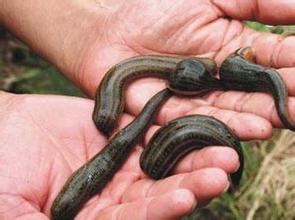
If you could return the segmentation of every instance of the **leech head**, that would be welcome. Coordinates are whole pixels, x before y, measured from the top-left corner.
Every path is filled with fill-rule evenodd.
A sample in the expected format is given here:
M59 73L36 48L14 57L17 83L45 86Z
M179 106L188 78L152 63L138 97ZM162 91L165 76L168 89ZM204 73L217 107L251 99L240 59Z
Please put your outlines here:
M232 82L235 81L235 85L240 85L239 88L245 86L245 85L239 81L247 77L245 76L250 77L252 74L260 72L262 70L259 66L255 64L255 52L253 48L251 47L243 47L238 49L234 52L229 55L223 62L220 67L219 72L219 76L222 81L223 81L225 88L233 88L233 86Z
M255 62L255 52L254 48L253 48L249 46L247 47L243 47L238 49L235 53L237 55L241 57L250 62L256 63Z

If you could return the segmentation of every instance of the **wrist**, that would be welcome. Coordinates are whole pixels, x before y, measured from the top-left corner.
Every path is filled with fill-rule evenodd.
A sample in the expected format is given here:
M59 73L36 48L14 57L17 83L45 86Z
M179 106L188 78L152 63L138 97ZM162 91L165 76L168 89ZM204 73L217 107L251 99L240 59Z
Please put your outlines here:
M0 4L0 21L12 32L31 47L35 51L57 67L71 79L77 83L81 83L81 68L89 51L93 49L93 45L98 48L104 43L103 37L106 26L107 10L103 8L100 4L94 1L64 0L66 1L49 0L45 2L41 0L29 0L25 1L19 0L12 1L8 0L3 0Z
M0 91L0 107L1 105L0 112L0 118L1 120L1 115L4 113L6 108L5 108L10 102L10 101L14 95L1 90Z

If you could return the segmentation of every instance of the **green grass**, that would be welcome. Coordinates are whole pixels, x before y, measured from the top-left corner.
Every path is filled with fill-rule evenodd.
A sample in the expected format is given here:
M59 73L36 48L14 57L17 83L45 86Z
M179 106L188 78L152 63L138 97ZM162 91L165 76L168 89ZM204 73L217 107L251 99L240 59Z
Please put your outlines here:
M245 219L245 214L244 210L241 210L238 203L236 202L251 185L254 180L257 173L263 157L260 152L259 147L246 142L242 144L245 160L245 167L243 177L241 183L241 188L234 194L227 193L220 197L214 200L207 206L203 208L197 210L190 216L182 219L184 220L199 219L218 219L222 220L241 219Z
M42 70L38 68L25 68L22 70L22 74L16 76L10 86L10 90L12 90L16 93L27 93L50 94L60 94L64 95L83 96L83 94L78 88L73 85L65 78L53 67L49 67L45 68L42 68Z
M199 219L203 220L233 220L231 219L244 220L269 219L274 220L281 219L288 220L295 219L295 213L294 211L295 201L295 136L291 131L275 131L274 136L269 141L253 143L244 143L243 146L245 158L245 170L240 189L235 195L226 194L221 197L214 200L206 207L197 210L190 216L183 218L185 220Z

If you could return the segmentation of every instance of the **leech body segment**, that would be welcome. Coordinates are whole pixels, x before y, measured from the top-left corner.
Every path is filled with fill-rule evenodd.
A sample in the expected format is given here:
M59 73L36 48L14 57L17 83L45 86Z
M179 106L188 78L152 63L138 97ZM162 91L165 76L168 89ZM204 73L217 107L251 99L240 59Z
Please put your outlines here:
M233 148L237 153L239 157L240 165L239 169L230 176L232 181L231 188L233 192L239 184L242 174L244 165L244 161L242 149L239 140L231 130L222 122L210 116L198 115L190 115L173 120L166 125L160 128L153 136L141 155L140 160L140 165L142 169L146 174L154 179L159 179L164 178L169 175L178 161L187 154L196 149L201 149L210 145L223 146L227 146Z
M109 144L105 147L89 161L75 172L68 180L54 202L51 209L52 219L55 220L69 220L74 218L74 217L85 203L94 195L101 191L107 183L111 180L113 176L126 160L130 152L136 144L138 139L144 132L148 126L152 121L153 117L159 106L165 102L172 94L168 89L164 89L151 98L137 118L116 134Z
M190 78L180 76L181 72L176 69L184 68L191 69L191 68L188 64L183 65L182 62L183 58L179 57L149 55L151 56L140 56L128 59L112 67L106 74L97 90L95 101L95 105L93 113L93 120L99 130L108 135L112 132L124 108L124 87L133 80L143 77L156 77L168 80L171 85L172 90L178 90L177 93L186 95L191 93L191 95L201 93L203 89L208 92L208 84L211 84L205 80L216 81L210 75L216 73L216 64L213 60L206 58L188 58L187 62L193 63L190 65L197 69L193 70ZM179 88L176 87L183 84L183 82L177 82L186 79L186 85ZM188 73L188 70L183 73ZM195 81L196 78L199 81ZM191 81L191 87L189 84Z
M279 73L275 69L269 68L264 67L254 63L254 50L250 47L246 47L238 50L234 53L229 56L222 64L220 68L220 79L222 83L225 90L236 90L250 92L266 92L272 94L275 104L278 115L283 125L287 128L294 131L295 129L295 122L291 118L288 111L288 92L285 83Z

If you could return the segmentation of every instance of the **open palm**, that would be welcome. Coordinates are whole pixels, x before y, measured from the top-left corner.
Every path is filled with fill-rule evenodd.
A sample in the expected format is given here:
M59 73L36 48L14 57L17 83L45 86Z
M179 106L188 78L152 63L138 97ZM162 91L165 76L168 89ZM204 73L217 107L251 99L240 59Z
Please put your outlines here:
M91 118L93 104L91 100L70 97L54 96L35 96L3 95L1 92L0 101L2 107L0 112L1 124L1 132L0 137L1 141L0 154L1 161L0 174L0 216L11 220L19 217L23 219L48 219L50 215L50 209L54 199L70 175L104 147L107 141L96 129ZM175 170L177 174L164 180L154 181L144 176L139 166L139 158L142 148L138 146L132 153L125 164L101 193L93 198L79 214L79 219L127 219L131 214L133 219L176 219L190 212L195 207L196 203L201 204L223 193L227 186L227 174L233 172L238 164L236 155L234 151L224 147L215 148L211 147L189 155ZM124 115L121 126L133 118ZM153 130L157 129L154 125Z
M97 86L108 68L122 60L134 56L144 54L160 54L194 56L204 56L214 58L219 64L230 53L242 46L251 46L255 49L258 63L277 68L287 83L290 97L289 102L291 111L295 106L295 90L294 83L295 79L291 74L295 70L294 63L295 37L289 37L284 39L279 35L259 33L246 27L239 19L255 19L270 23L290 23L295 21L293 14L295 10L295 4L290 1L285 3L261 1L255 5L255 1L225 1L193 0L188 1L180 0L149 1L137 0L129 1L103 1L97 6L106 12L104 26L99 28L97 35L99 40L88 43L89 49L74 79L93 97ZM158 121L160 124L185 114L197 113L215 116L229 125L243 139L255 138L260 139L268 138L271 134L271 127L281 125L277 116L273 101L270 95L258 93L228 92L214 92L202 98L196 99L171 99L162 110ZM140 79L128 87L126 101L127 111L134 115L138 114L146 101L157 91L162 88L165 84L161 79ZM276 7L276 13L271 12ZM295 115L294 110L290 114Z

